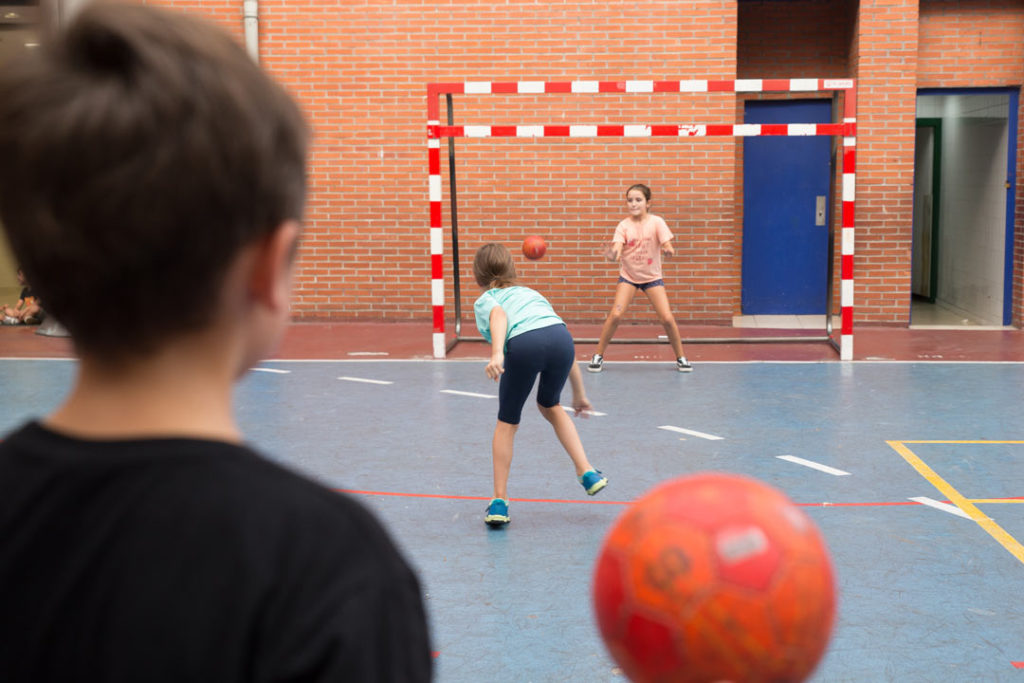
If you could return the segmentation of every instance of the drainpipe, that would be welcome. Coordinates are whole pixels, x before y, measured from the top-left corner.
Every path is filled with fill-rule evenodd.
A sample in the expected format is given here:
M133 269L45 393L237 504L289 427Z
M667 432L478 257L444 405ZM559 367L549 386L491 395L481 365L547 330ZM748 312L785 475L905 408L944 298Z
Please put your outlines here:
M61 27L65 27L70 24L76 13L86 4L85 0L58 0L56 4L58 22Z
M243 10L245 42L247 50L250 56L255 62L259 63L259 4L258 0L243 0Z

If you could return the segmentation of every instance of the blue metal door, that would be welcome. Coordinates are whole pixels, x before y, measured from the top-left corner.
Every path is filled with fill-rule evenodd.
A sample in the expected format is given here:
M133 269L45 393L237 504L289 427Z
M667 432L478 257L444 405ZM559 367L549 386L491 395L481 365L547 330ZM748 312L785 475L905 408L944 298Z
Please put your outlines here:
M744 314L821 314L826 313L828 253L828 231L831 136L810 137L749 137L744 139L744 207L742 265L742 310ZM748 101L745 108L745 123L827 123L831 121L831 102L827 100L799 100L795 101Z

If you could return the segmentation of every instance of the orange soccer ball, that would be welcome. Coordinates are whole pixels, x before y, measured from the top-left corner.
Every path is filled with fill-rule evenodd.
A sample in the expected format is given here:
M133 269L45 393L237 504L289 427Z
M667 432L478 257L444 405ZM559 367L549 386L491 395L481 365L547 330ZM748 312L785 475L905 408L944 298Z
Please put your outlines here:
M810 675L826 650L834 621L836 602L833 570L827 547L813 521L781 492L757 480L725 473L706 473L671 480L658 486L634 503L614 523L600 551L595 571L593 595L598 627L613 658L632 681L802 681Z
M547 246L545 241L541 236L533 235L525 238L521 249L525 257L531 260L536 260L542 258L546 251Z

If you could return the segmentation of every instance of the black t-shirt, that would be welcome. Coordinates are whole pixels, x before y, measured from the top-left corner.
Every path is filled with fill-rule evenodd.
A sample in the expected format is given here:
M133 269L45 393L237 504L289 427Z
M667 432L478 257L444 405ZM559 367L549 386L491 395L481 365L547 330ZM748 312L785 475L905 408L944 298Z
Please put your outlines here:
M31 422L0 443L0 681L198 681L204 683L243 681L429 681L432 665L427 625L419 583L384 529L365 507L262 458L252 450L227 443L187 439L85 441L60 435Z

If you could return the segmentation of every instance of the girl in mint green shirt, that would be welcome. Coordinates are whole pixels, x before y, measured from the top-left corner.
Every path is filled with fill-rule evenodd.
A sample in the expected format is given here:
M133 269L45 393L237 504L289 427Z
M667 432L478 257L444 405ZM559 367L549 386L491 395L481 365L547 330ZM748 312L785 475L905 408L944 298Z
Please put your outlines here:
M522 409L538 377L537 401L540 412L551 425L574 465L578 479L590 496L607 486L608 480L589 463L576 429L570 417L560 406L560 394L568 378L573 390L573 408L577 417L592 409L582 384L582 376L576 363L573 341L564 323L544 297L534 290L517 284L511 253L502 244L490 243L479 248L474 259L474 276L479 286L485 290L474 304L477 328L491 345L491 357L485 368L486 375L499 383L499 411L492 442L492 456L494 472L494 497L488 507L484 522L496 528L509 523L507 486L513 453L514 438L520 422Z

